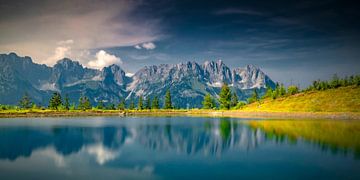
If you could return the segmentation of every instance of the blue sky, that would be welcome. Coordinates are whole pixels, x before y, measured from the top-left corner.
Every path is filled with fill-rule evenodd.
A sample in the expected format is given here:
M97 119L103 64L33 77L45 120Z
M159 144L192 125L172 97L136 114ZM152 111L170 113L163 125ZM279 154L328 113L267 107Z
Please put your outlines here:
M360 14L355 4L349 1L338 1L330 0L318 1L229 1L205 1L201 0L193 1L152 0L92 1L81 0L79 1L29 1L19 2L13 1L3 2L0 6L0 33L2 37L0 41L0 52L9 52L13 51L21 55L29 55L37 62L52 65L60 58L67 57L77 60L86 66L100 68L111 63L117 63L127 71L132 73L146 65L195 61L201 63L207 60L216 60L221 59L231 68L254 64L261 68L275 81L283 82L287 85L291 83L298 84L305 86L317 79L328 79L335 73L342 76L360 73Z

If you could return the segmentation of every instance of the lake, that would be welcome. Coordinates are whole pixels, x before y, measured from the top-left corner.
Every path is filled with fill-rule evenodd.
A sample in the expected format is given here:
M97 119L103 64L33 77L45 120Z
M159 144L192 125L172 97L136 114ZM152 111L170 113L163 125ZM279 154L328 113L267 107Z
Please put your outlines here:
M141 179L266 179L360 179L360 123L356 121L312 120L259 120L228 118L180 117L70 117L68 118L25 118L0 119L0 179Z

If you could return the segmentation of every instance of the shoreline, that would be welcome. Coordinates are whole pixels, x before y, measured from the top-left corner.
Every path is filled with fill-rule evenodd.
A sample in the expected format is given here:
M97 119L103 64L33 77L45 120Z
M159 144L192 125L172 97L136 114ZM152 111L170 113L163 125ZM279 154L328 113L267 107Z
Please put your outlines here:
M256 118L279 119L328 119L351 120L360 120L360 113L356 112L267 112L232 110L198 110L193 110L145 110L139 111L129 110L121 111L117 110L105 111L39 111L17 112L0 112L0 118L14 118L25 117L23 118L32 117L77 117L100 116L192 116L215 117L223 117L246 118Z

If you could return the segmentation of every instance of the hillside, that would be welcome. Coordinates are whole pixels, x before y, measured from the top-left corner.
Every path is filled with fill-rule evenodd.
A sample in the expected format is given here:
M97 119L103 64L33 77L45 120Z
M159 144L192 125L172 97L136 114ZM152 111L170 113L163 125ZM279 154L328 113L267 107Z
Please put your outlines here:
M269 98L255 103L250 104L244 107L241 111L271 112L360 112L360 87L351 86L347 87L343 87L335 89L330 89L322 91L313 91L307 92L285 97L279 98L274 100Z

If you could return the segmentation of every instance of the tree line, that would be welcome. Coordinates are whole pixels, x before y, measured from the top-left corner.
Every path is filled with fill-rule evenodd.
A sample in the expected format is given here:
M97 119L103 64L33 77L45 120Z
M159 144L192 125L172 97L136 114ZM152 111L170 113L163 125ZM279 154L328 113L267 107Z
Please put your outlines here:
M301 91L298 86L291 85L286 88L283 84L276 83L275 88L267 87L264 95L260 97L258 89L254 89L252 95L245 101L239 101L236 91L232 92L228 85L224 84L221 89L218 99L213 97L208 93L204 96L202 104L204 109L238 109L247 104L259 101L266 98L276 99L278 98L296 94L301 92L314 91L319 91L349 86L360 86L360 75L358 75L340 78L335 74L331 80L326 81L316 80L311 85ZM88 97L84 96L85 95L80 96L77 106L73 103L71 103L67 94L63 99L60 93L54 92L50 99L48 108L56 110L77 110L100 109L117 110L115 109L123 110L127 109L131 110L138 109L136 110L153 109L160 109L160 102L158 96L144 98L140 96L136 105L132 98L127 106L124 99L122 98L117 105L111 104L105 105L104 101L100 100L95 107L92 105ZM23 109L38 108L36 104L32 102L30 96L26 93L21 99L18 106ZM165 95L163 109L174 109L171 96L170 90L167 90ZM17 108L16 106L4 105L0 105L0 109L4 110Z
M222 109L226 109L227 110L233 108L238 108L236 107L241 106L245 103L243 101L239 101L238 97L236 93L237 92L232 92L229 86L225 83L221 88L220 94L219 95L219 99L214 98L208 93L206 94L202 103L203 105L203 109L217 109L217 103L215 102L219 102L220 107L218 108Z
M58 110L88 110L92 109L107 110L124 110L126 109L131 110L138 109L136 110L155 109L160 109L160 101L158 96L143 98L142 94L138 99L137 106L132 98L127 106L124 98L120 99L119 103L116 105L111 103L106 106L104 100L99 100L96 106L92 105L89 98L87 96L81 95L78 101L77 107L75 103L70 103L70 100L67 94L63 99L59 92L54 92L49 101L47 109ZM19 102L18 105L21 109L39 108L35 103L33 103L29 95L26 92ZM164 104L163 109L172 109L174 108L171 95L170 90L167 90L164 99ZM8 105L0 105L0 109L4 110L8 109L12 109L15 107Z
M286 88L283 84L276 83L275 88L267 87L264 95L260 97L257 89L255 89L250 97L245 101L239 101L236 92L231 92L231 91L227 84L224 84L221 89L218 99L213 98L210 94L206 94L203 101L203 109L217 109L216 101L218 101L221 109L238 109L247 104L260 101L262 99L268 98L275 99L282 97L293 95L301 92L314 91L318 91L337 88L342 87L351 86L355 86L360 87L360 75L351 76L347 76L343 78L340 78L335 74L331 80L325 81L317 80L313 82L310 86L300 91L299 86L291 85Z

